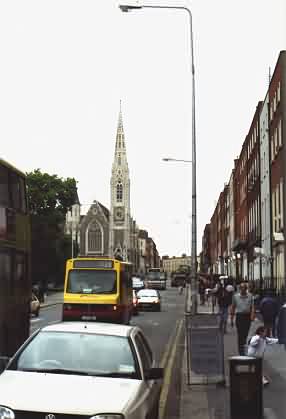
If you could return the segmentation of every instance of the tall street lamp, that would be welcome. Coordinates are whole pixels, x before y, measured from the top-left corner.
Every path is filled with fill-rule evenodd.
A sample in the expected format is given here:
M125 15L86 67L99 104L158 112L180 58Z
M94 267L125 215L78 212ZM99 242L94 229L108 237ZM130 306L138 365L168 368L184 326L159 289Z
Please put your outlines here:
M196 202L196 136L195 113L195 74L194 57L193 34L192 15L191 11L188 7L184 6L153 5L148 5L138 4L134 5L130 4L120 4L119 7L123 13L144 8L165 9L169 9L182 10L187 12L189 17L190 29L191 66L192 78L192 162L192 208L191 249L191 293L189 288L189 284L187 285L186 308L186 312L192 314L197 314L197 225Z

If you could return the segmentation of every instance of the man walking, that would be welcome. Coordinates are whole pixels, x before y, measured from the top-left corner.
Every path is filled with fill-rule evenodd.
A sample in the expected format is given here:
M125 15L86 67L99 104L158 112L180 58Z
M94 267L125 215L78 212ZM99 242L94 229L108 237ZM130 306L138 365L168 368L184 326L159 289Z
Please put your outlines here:
M267 337L271 337L275 338L276 336L276 319L278 314L279 308L277 300L274 296L274 292L272 290L268 290L266 293L265 297L261 300L260 305L260 312L262 316L265 329L266 327Z
M219 308L220 322L220 329L224 334L227 333L227 323L229 307L231 306L233 297L234 288L231 284L227 282L225 283L224 279L220 279L220 282L219 282L214 290L214 294L217 298L217 300Z
M253 296L247 291L247 285L245 282L241 282L239 289L240 291L233 296L232 304L230 313L231 317L231 326L233 327L234 321L234 316L236 316L236 323L238 342L238 351L240 355L245 355L245 347L250 326L255 317L255 312Z

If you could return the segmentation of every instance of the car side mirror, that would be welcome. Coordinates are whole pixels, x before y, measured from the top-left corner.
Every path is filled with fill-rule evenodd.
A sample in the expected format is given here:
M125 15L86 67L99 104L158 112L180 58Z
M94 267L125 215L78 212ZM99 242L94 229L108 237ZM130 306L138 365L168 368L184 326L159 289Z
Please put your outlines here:
M164 369L162 368L151 368L147 374L146 375L146 379L149 380L163 379L164 373Z
M8 364L8 363L10 360L10 358L5 356L0 356L0 373L2 373L5 369Z

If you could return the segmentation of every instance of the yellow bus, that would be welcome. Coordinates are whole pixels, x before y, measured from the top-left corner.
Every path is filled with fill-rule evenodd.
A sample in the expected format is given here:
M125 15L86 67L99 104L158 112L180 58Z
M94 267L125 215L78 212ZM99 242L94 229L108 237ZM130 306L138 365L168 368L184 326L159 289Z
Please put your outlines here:
M100 321L128 324L132 315L133 303L132 280L131 281L132 268L132 264L114 259L103 257L96 258L90 257L82 257L67 260L66 265L64 291L63 320Z

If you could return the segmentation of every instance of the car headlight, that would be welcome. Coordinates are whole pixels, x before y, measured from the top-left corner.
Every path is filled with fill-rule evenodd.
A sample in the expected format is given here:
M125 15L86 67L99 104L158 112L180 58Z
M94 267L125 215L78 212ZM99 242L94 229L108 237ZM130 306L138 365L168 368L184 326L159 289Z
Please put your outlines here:
M120 414L112 414L107 413L105 414L99 414L92 417L89 419L124 419L124 416Z
M15 415L13 411L10 409L6 407L2 406L0 406L0 419L15 419Z

